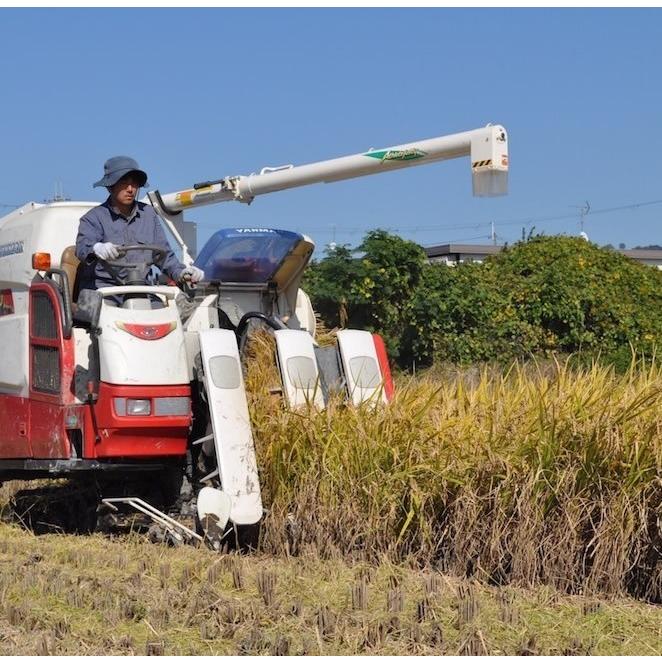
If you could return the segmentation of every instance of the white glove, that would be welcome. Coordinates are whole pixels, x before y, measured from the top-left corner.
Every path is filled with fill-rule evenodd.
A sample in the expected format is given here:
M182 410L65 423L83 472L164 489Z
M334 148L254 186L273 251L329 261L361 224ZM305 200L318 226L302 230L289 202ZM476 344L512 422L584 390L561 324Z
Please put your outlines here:
M200 281L204 278L204 271L199 268L192 265L185 268L181 273L179 279L182 280L190 280L192 283L196 283Z
M119 252L117 248L113 243L109 242L101 243L103 242L96 242L93 247L93 251L98 258L105 260L113 260L119 258Z

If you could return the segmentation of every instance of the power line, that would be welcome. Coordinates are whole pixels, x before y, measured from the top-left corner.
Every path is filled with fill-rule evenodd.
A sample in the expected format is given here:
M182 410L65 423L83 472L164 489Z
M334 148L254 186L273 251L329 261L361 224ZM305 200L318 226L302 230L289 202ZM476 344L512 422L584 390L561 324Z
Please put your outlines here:
M392 231L404 231L415 234L419 233L473 229L478 231L482 228L491 228L493 222L496 227L507 226L529 226L579 218L584 221L594 215L611 213L619 211L632 210L642 207L662 204L662 199L638 202L621 205L596 209L586 205L579 208L579 212L574 212L555 215L539 216L530 216L517 219L506 219L482 222L477 221L443 225L383 228ZM333 234L334 232L339 235L353 235L367 232L371 227L344 229L335 224L332 229L319 228L315 231L315 235ZM203 226L212 224L199 224ZM474 238L484 238L480 236Z
M478 230L494 226L529 226L560 221L580 218L582 225L586 218L598 215L635 209L662 204L662 199L656 199L596 209L590 207L588 203L577 212L543 216L529 216L517 219L504 219L493 221L462 222L453 224L424 226L418 225L407 228L382 228L388 231L395 232L404 231L414 234L432 232L462 230ZM315 231L315 235L349 235L362 234L369 231L372 227L343 229L335 224L330 229L320 228ZM214 223L197 222L197 226L201 228L219 228L218 224ZM16 209L22 205L0 202L0 208L7 208ZM453 239L453 241L467 241L484 238L483 234L473 237L462 239Z
M498 226L523 225L530 225L578 218L578 212L555 215L535 217L530 216L517 219L505 219L493 221ZM662 199L643 202L638 202L617 206L598 209L591 208L588 212L584 213L584 218L599 214L611 213L618 211L630 210L642 207L662 204ZM470 224L446 226L416 226L412 229L416 231L431 231L447 229L465 229L472 228L487 227L491 225L491 221Z
M632 203L628 205L606 208L595 210L590 211L591 216L592 215L630 209L660 204L662 204L662 200L655 200L651 201L637 203Z
M453 239L448 242L450 243L456 243L468 241L472 241L478 239L485 239L490 238L485 235L480 235L476 236L460 238L453 238Z

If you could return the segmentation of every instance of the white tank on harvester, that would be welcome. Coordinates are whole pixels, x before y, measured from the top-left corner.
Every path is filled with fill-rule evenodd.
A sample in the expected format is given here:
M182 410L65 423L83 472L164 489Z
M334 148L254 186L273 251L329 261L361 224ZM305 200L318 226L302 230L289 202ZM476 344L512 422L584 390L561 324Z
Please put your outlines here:
M340 390L351 404L375 406L389 401L393 389L386 352L381 338L364 330L339 330L335 347L320 348L315 341L315 316L309 299L299 286L315 243L304 234L267 228L219 229L201 250L194 263L206 273L201 285L185 293L171 284L148 284L147 276L164 256L160 247L126 246L119 248L130 262L132 250L152 250L151 262L107 263L118 285L94 290L81 288L82 269L73 251L80 218L97 202L68 202L28 203L0 219L0 339L3 349L0 373L0 480L65 477L79 479L94 487L94 493L109 509L128 505L150 516L177 539L206 540L217 548L226 537L252 545L263 513L259 478L242 370L243 350L248 329L259 324L274 334L283 396L289 407L324 407L332 390ZM266 167L258 174L208 181L174 193L149 192L145 201L151 203L179 245L185 264L193 262L180 233L185 209L232 200L249 203L257 196L315 183L326 183L470 155L474 195L506 194L508 165L507 134L501 125L484 128L300 166ZM197 494L197 530L193 530L164 512L180 501L180 488L185 477Z

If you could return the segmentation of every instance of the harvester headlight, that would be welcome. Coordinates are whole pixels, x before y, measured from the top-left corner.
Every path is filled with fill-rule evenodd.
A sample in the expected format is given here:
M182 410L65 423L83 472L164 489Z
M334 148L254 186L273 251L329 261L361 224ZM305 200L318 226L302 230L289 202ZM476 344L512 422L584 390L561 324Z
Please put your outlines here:
M128 398L126 411L127 415L142 416L147 416L151 414L151 403L149 399L134 399Z
M190 397L184 396L170 396L168 397L140 398L114 397L114 408L116 416L154 416L158 417L171 416L188 416L191 412L191 401Z

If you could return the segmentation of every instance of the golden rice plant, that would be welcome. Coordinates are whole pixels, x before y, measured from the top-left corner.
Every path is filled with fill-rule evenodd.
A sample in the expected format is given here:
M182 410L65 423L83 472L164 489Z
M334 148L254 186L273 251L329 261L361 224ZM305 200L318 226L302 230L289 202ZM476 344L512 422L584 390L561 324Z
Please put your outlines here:
M257 334L251 339L251 357L247 364L247 378L264 494L270 513L265 526L264 544L268 550L295 553L310 548L323 555L340 554L351 558L406 557L439 564L443 569L498 582L551 583L565 590L631 591L646 597L662 596L662 577L657 550L661 543L657 520L662 504L662 372L657 361L634 360L628 373L619 376L607 367L572 368L567 361L513 363L508 370L486 368L448 374L445 379L399 377L396 398L386 407L349 407L337 398L321 413L313 409L289 411L269 387L278 384L270 337Z

